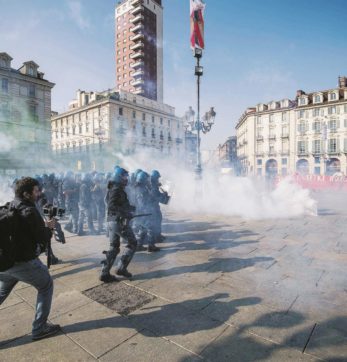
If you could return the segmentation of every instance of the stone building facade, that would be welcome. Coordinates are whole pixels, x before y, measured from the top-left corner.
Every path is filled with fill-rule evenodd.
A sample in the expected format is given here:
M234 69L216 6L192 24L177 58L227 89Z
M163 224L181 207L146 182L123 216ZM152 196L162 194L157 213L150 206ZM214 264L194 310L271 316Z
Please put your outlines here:
M77 170L88 170L92 169L107 170L117 162L117 155L126 155L146 150L157 156L178 159L184 156L184 128L182 119L175 116L175 109L170 106L127 92L114 89L103 92L90 92L78 91L76 100L70 102L69 111L51 117L52 131L52 149L57 158L58 162Z
M307 93L299 89L294 100L287 99L279 101L274 101L267 104L259 104L254 108L249 108L241 117L236 127L237 135L237 151L241 164L242 173L246 175L265 175L269 176L284 175L291 173L329 175L339 172L346 174L347 168L346 156L347 152L347 77L339 77L337 87L327 90Z
M1 138L0 143L0 167L1 173L10 174L30 174L44 170L50 161L51 155L51 149L50 145L51 141L50 121L51 113L51 90L55 85L44 78L44 74L38 70L39 65L32 61L24 62L22 66L18 69L14 69L11 64L13 60L11 56L4 52L0 54L0 134Z

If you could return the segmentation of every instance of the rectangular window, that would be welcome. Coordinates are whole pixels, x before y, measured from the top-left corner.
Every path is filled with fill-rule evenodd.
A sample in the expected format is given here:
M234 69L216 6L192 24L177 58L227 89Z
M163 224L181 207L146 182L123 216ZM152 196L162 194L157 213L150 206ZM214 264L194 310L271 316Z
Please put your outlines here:
M160 123L162 126L163 122L163 118L160 118Z
M328 123L328 127L330 131L336 131L337 127L337 123L336 119L332 119L334 120L330 120Z
M329 139L328 142L328 152L335 153L337 152L337 140L335 139Z
M304 110L300 110L298 113L298 117L300 118L304 118L305 114L305 111Z
M123 109L121 106L119 109L119 115L123 115Z
M262 122L261 116L258 116L257 119L257 123L259 126Z
M282 158L282 165L287 165L287 158Z
M319 117L320 111L320 109L319 108L315 108L314 110L313 108L313 117Z
M336 114L336 106L330 106L332 107L328 107L328 113L329 115L334 114Z
M152 123L156 122L155 121L155 117L153 115L152 117Z
M316 164L320 164L320 157L315 157L314 160L315 165Z
M2 81L2 92L4 93L8 93L8 79L3 78Z
M282 122L286 122L287 120L287 114L288 113L284 112L282 114Z
M321 140L313 140L312 143L312 152L315 154L320 154L321 152Z
M136 111L133 111L132 113L134 120L136 117Z
M257 159L257 165L260 166L262 165L262 159Z
M320 132L321 128L321 123L319 122L314 122L312 125L312 127L313 131L317 133Z
M31 84L29 86L29 96L31 97L35 97L35 85Z
M314 166L314 174L316 175L320 175L320 167L316 166L315 168Z
M142 115L142 120L145 121L146 119L146 115L144 112Z
M272 123L274 122L274 115L272 114L270 114L269 118L269 122Z
M306 142L304 141L298 141L297 146L298 154L305 154L306 152Z

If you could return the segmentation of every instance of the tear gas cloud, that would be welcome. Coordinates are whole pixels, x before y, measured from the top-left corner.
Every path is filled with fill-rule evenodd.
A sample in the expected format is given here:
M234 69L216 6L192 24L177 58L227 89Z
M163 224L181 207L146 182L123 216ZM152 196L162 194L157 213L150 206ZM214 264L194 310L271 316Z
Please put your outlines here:
M182 164L176 164L171 161L155 158L143 152L135 156L129 157L117 155L122 161L123 166L131 171L139 168L149 172L155 168L161 173L163 186L172 196L169 207L172 211L205 214L218 214L242 217L252 219L281 218L296 217L306 215L317 215L317 202L311 198L309 190L302 188L293 182L289 177L280 182L275 189L270 190L264 181L242 177L235 177L228 175L223 175L211 169L205 169L201 183L202 196L197 196L196 191L197 183L193 170L186 170Z
M144 149L131 156L125 156L120 153L105 155L105 162L111 172L117 162L131 172L139 168L149 172L155 168L161 173L163 186L172 196L170 204L167 208L173 211L200 214L217 214L243 217L253 219L298 217L304 215L317 215L317 204L310 196L309 191L292 182L290 178L281 181L277 187L271 190L267 187L265 182L256 179L223 175L212 169L205 169L200 186L203 196L197 196L197 183L193 170L186 169L183 159L180 163L157 156L148 149ZM3 177L1 181L0 194L0 200L2 204L12 199L13 193L11 187L12 179ZM46 173L67 171L66 167L55 163ZM41 155L47 160L43 160L45 164L53 164L50 155ZM14 144L7 137L3 147L9 147ZM6 136L0 133L0 138ZM113 164L109 160L116 160ZM31 163L30 159L26 162Z

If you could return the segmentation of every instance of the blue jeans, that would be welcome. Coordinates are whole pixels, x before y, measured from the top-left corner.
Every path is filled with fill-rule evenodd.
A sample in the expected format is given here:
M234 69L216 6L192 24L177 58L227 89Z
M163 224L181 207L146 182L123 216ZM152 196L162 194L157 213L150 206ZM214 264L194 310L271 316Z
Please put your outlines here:
M4 272L0 272L0 304L1 306L19 280L30 285L37 289L38 292L36 304L36 312L32 327L32 334L35 335L39 334L45 326L50 312L53 293L53 281L46 266L42 263L40 259L38 258L25 262L18 262L11 268Z

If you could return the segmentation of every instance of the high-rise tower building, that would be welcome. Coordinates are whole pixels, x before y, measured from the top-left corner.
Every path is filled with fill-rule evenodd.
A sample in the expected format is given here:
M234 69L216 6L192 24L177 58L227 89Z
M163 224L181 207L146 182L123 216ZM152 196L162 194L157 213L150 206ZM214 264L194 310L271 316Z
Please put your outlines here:
M163 9L161 0L123 0L118 3L115 13L116 23L115 39L116 45L116 78L117 88L123 90L155 100L159 102L163 102Z

